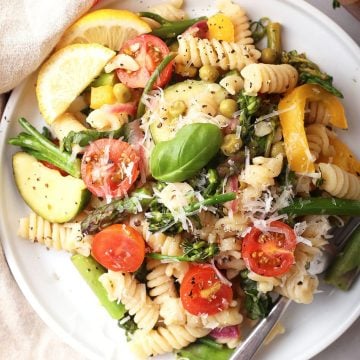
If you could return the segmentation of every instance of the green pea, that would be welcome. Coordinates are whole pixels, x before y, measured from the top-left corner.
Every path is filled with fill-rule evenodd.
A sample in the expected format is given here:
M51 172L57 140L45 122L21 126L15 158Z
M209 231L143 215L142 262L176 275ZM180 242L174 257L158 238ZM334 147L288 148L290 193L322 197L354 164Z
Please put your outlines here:
M178 100L174 102L170 105L169 112L170 116L174 118L184 114L187 109L187 107L184 101L180 100Z
M285 156L285 152L284 143L281 141L274 143L271 148L271 152L270 153L271 157L275 157L280 154L281 154Z
M242 140L235 135L237 134L229 134L225 136L223 142L221 146L221 150L226 156L230 156L230 155L235 153L238 151L239 151L243 144L242 145Z
M275 64L277 61L278 54L277 54L276 50L269 48L264 48L261 53L261 60L263 63L270 64Z
M226 117L231 118L236 111L237 111L237 104L235 100L231 99L226 99L222 101L221 101L219 109L220 113Z
M132 97L132 95L130 89L125 85L121 83L118 83L114 85L113 90L114 95L117 101L121 103L126 103L130 101Z
M200 79L205 81L214 82L217 80L219 76L219 72L216 67L209 65L205 65L201 67L199 71L199 75Z

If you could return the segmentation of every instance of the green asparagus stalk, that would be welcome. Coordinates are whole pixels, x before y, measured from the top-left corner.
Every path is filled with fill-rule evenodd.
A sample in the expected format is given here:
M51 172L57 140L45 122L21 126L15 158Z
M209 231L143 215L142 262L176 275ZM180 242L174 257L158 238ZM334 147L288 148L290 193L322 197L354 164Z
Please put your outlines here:
M157 67L149 79L144 89L140 100L138 105L137 114L137 118L139 118L144 114L145 110L144 98L153 88L155 83L167 65L175 58L176 54L170 54L165 57L164 58Z
M124 218L130 214L136 214L139 210L139 205L143 208L149 205L149 204L152 199L152 191L149 184L148 185L133 192L129 198L116 200L108 204L98 208L91 212L81 223L81 229L84 234L95 234L106 227L124 220Z
M76 254L71 257L71 260L74 265L86 282L90 287L99 300L101 304L107 311L113 319L119 320L119 319L123 318L126 311L125 307L120 303L116 301L109 301L106 290L98 279L103 274L107 272L107 270L94 260L91 256L87 257L79 254Z
M345 247L342 252L339 253L330 267L327 271L325 275L325 282L338 288L345 291L349 290L354 280L357 276L359 272L360 268L360 228L356 229L347 242Z
M228 360L230 357L233 351L226 346L218 343L208 338L201 338L194 343L185 348L178 351L177 354L177 358L192 360Z
M302 198L297 198L288 206L279 210L279 214L300 215L327 215L350 216L360 216L360 201L344 199L334 198L325 198L316 197L304 199Z
M165 255L157 253L149 253L147 256L154 259L160 260L164 260L192 262L203 262L214 257L219 251L218 245L214 243L210 244L205 241L197 241L193 242L189 241L185 241L182 245L184 252L184 254L180 256Z
M185 214L187 216L191 216L195 214L203 207L212 206L224 203L233 200L237 197L235 193L226 193L224 194L220 194L214 195L204 200L199 202L195 202L184 208ZM150 213L148 217L149 223L149 230L152 232L165 231L173 226L177 224L170 212L161 212L155 211Z
M61 151L58 147L38 131L24 118L19 118L19 122L26 132L22 132L16 138L10 138L8 142L9 144L22 147L25 151L39 160L46 161L55 165L69 174L77 178L80 178L80 160L72 157L70 153Z
M203 16L198 18L182 20L183 21L170 21L165 19L159 15L149 12L141 12L137 14L141 17L149 18L158 22L161 26L158 28L153 30L151 34L159 37L164 40L174 38L181 34L191 26L198 22L202 20L206 20L207 18Z

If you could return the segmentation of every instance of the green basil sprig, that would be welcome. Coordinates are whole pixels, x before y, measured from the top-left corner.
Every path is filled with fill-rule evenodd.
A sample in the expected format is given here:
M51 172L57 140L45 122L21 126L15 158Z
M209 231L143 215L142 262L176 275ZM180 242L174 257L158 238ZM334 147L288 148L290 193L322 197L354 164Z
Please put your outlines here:
M150 163L151 174L155 179L170 182L180 182L188 179L192 177L208 163L218 151L222 142L222 134L220 130L215 124L196 123L185 126L178 131L172 140L157 143L151 154Z

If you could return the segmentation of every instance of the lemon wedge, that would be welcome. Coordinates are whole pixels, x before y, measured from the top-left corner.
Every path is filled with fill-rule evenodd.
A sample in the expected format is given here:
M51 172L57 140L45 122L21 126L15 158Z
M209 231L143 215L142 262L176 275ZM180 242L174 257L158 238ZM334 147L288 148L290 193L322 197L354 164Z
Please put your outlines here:
M60 115L66 111L66 110L75 99L100 73L106 64L116 53L112 50L99 44L73 44L62 49L53 54L41 67L38 76L36 88L36 94L40 111L47 123L50 124Z
M124 43L126 41L141 34L147 33L152 31L151 27L135 14L126 10L103 9L95 11L84 16L72 25L64 34L57 45L56 49L59 49L70 44L79 43L97 43L118 51Z

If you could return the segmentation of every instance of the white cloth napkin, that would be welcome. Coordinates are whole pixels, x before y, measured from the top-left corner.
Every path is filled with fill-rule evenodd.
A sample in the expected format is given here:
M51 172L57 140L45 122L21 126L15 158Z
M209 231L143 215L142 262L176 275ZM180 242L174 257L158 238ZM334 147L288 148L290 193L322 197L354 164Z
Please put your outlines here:
M94 4L95 0L0 0L0 94L11 90L37 68L49 54L65 29ZM27 302L10 273L1 246L0 248L0 358L10 360L41 360L45 359L58 360L85 360L82 356L61 341L42 321ZM0 119L2 114L6 96L0 95Z

